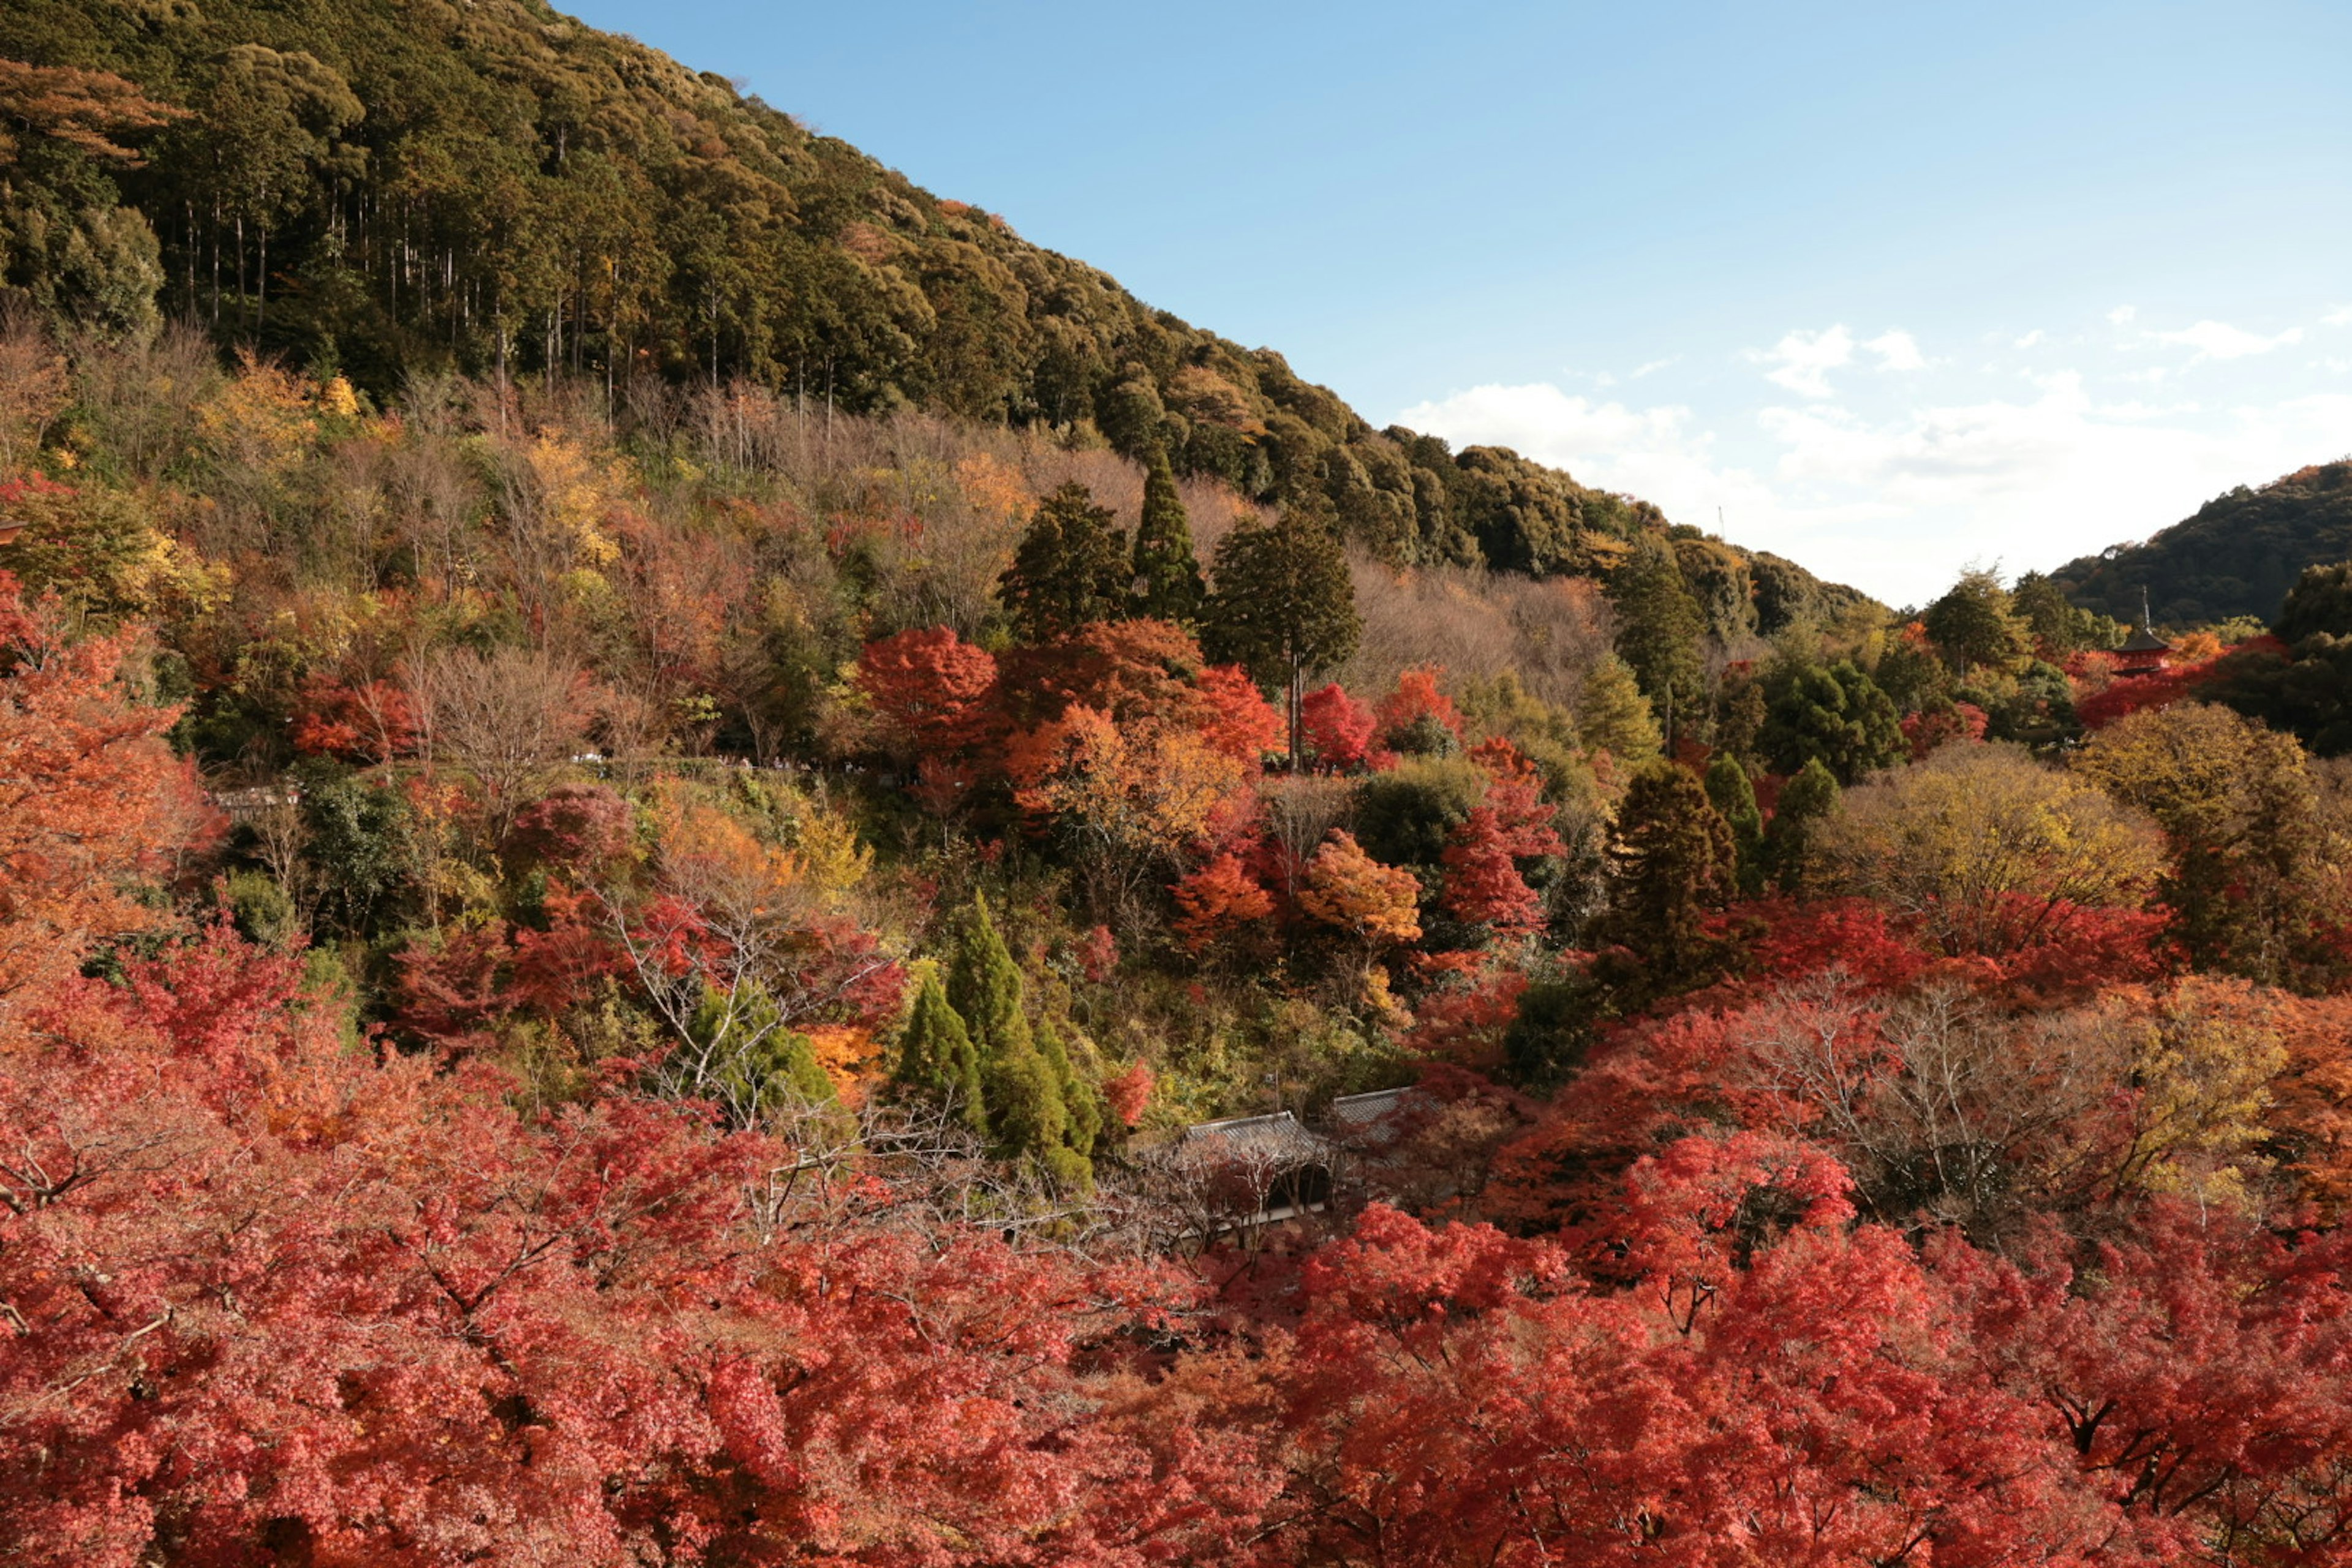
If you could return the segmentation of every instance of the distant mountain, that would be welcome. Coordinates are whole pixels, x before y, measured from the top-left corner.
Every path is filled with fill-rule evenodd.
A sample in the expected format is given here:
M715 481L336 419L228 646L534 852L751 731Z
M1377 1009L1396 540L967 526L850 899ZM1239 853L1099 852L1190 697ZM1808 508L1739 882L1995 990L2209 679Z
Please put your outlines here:
M2175 628L2220 622L2242 616L2274 621L2288 590L2306 566L2352 558L2352 459L2305 468L2257 489L2241 486L2208 502L2193 515L2139 543L2116 545L2097 555L2081 557L2051 574L2075 605L2132 624L2140 618L2144 588L2156 621Z
M224 342L336 366L381 395L419 371L524 376L555 366L593 379L747 380L856 411L914 405L977 420L1047 426L1137 456L1163 445L1180 469L1218 477L1259 500L1327 490L1350 534L1392 563L1454 562L1546 574L1605 572L1637 538L1666 528L1657 510L1495 447L1462 450L1400 428L1378 430L1269 349L1248 350L1139 301L1101 271L1028 243L987 211L932 195L858 151L662 54L526 0L11 0L0 8L0 279L52 316L124 331L166 312L206 322ZM1757 571L1764 619L1869 603L1779 561Z

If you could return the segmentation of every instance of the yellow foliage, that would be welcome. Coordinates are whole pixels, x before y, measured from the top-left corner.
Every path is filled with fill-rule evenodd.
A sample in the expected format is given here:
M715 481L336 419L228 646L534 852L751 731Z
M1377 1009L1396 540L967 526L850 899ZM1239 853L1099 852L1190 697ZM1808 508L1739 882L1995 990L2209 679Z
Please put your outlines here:
M316 434L316 387L306 379L256 357L250 351L240 351L240 369L216 395L197 408L197 426L222 460L268 475L282 476L301 460Z
M2140 1091L2136 1133L2125 1173L2126 1181L2148 1190L2182 1193L2206 1202L2252 1208L2245 1183L2270 1167L2255 1152L2268 1135L2264 1114L2272 1101L2272 1084L2289 1062L2270 995L2243 981L2189 978L2152 1005L2131 994L2109 998L2102 1007L2129 1039L2134 1076Z
M582 446L550 429L536 436L525 455L545 521L570 539L580 557L591 566L606 566L619 558L620 547L601 527L614 495L625 489L630 479L625 466L617 462L601 468Z

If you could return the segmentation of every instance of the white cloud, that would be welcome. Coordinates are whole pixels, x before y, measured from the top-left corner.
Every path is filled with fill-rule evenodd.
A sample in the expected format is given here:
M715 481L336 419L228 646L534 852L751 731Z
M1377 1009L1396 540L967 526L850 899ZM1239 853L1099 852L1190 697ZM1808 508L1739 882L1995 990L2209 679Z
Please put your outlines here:
M1865 342L1863 346L1879 356L1882 369L1901 372L1923 369L1927 363L1916 341L1908 332L1891 329L1880 336Z
M2209 359L2230 360L2263 353L2300 342L2303 329L2295 326L2273 336L2265 337L2221 321L2206 320L2180 331L2147 334L2156 342L2193 348L2198 361Z
M2044 332L2040 329L2034 329L2014 340L2012 347L2022 350L2033 347L2043 340Z
M2107 313L2106 319L2109 322L2120 326L2132 322L2136 317L2136 308L2128 303L2117 307Z
M1679 354L1648 362L1631 372L1629 379L1638 380L1675 364L1681 359Z
M2332 309L2321 318L2323 325L2340 326L2352 325L2352 306L2339 306Z
M1766 379L1808 398L1825 398L1832 395L1826 373L1852 363L1854 342L1843 325L1834 325L1822 331L1791 331L1770 351L1749 353L1751 360L1778 366L1766 373Z
M1402 412L1401 422L1463 442L1498 442L1567 468L1584 483L1643 495L1676 519L1713 529L1718 506L1734 542L1784 552L1823 575L1853 583L1892 603L1925 603L1969 559L2000 559L2011 572L2048 566L2168 525L2236 483L2260 483L2342 447L2352 423L2352 395L2328 394L2231 407L2099 402L2072 371L2037 379L2029 396L1922 405L1892 419L1871 420L1795 385L1806 405L1766 408L1716 431L1681 405L1640 409L1570 395L1551 385L1483 386Z

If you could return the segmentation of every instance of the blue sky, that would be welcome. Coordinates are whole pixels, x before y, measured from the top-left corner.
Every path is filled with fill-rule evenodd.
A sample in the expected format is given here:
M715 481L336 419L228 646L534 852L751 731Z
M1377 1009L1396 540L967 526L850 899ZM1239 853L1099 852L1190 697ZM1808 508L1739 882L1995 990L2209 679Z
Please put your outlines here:
M736 0L592 0L576 14L724 74L947 195L1000 213L1027 237L1102 267L1147 300L1249 344L1271 344L1372 418L1517 447L1594 483L1654 499L1674 516L1787 554L1898 603L1926 598L1972 561L2019 572L2156 531L2219 491L2352 450L2352 5L2024 5L1205 4L1184 7L1072 4L793 5Z

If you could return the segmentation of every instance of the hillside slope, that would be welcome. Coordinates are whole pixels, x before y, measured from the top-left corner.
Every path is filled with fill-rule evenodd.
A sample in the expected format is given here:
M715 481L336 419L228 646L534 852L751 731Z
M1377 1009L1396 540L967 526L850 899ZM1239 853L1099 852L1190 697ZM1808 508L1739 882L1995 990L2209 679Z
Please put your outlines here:
M2267 623L2275 619L2287 592L2305 567L2352 557L2352 460L2305 468L2257 489L2241 486L2208 502L2192 516L2138 543L2115 546L2098 555L2078 558L2051 574L2074 604L2129 623L2140 618L2143 589L2156 621L2178 628L2251 616Z
M35 68L0 75L0 276L52 316L133 331L161 313L200 320L225 342L340 368L381 395L426 369L520 377L558 368L617 386L646 374L717 381L743 377L853 412L915 406L976 420L1044 426L1133 456L1164 445L1181 471L1217 478L1262 500L1324 488L1354 537L1391 563L1455 563L1547 574L1605 572L1662 514L1496 447L1462 451L1400 428L1378 430L1269 349L1247 350L1139 301L1098 270L1023 241L1000 217L924 191L853 148L630 39L590 29L532 0L323 0L296 6L227 0L18 0L0 11L0 58ZM1772 561L1763 617L1866 606L1861 596Z

